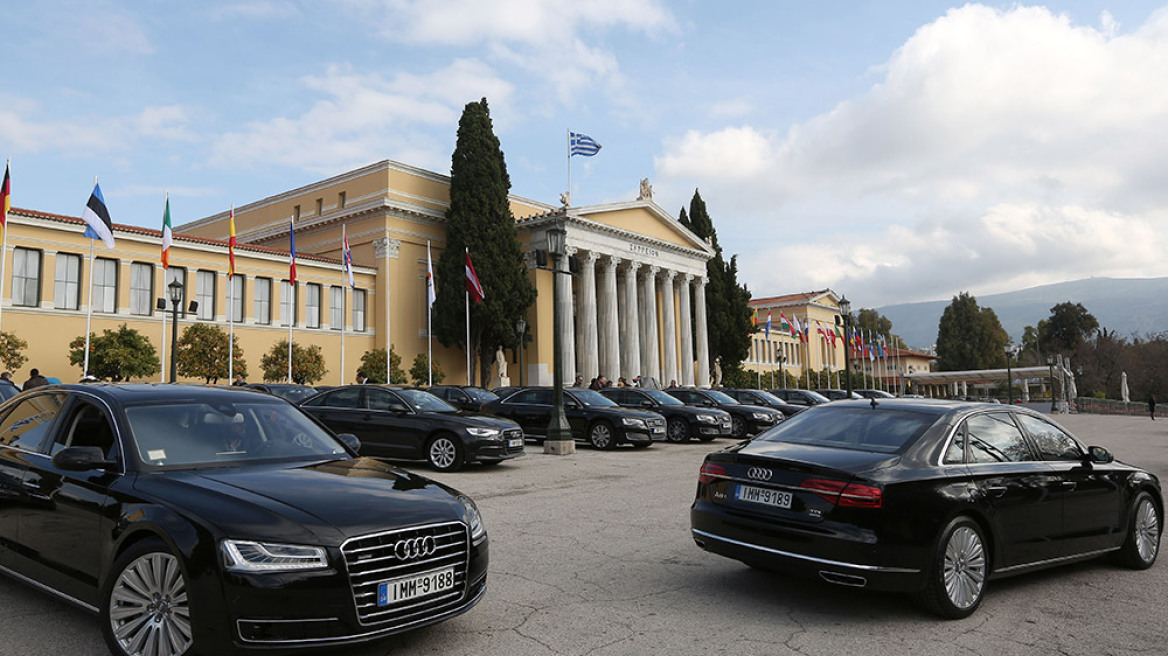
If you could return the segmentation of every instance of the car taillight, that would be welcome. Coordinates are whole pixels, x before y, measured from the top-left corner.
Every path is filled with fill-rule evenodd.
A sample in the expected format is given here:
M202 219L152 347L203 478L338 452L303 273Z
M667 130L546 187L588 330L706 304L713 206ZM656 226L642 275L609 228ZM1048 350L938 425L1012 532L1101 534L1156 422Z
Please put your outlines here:
M704 484L709 484L718 478L725 477L727 473L723 466L716 464L707 462L702 465L699 475L699 483Z
M844 507L871 508L880 508L882 504L882 489L878 487L856 483L827 479L805 479L801 485L803 489L810 491L832 503Z

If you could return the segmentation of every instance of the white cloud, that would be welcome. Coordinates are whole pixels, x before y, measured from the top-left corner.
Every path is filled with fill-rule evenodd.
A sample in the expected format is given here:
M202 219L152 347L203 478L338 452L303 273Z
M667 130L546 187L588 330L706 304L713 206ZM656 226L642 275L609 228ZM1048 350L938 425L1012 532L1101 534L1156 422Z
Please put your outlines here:
M861 305L944 297L960 289L985 289L1099 275L1161 275L1168 271L1164 259L1168 190L1160 178L1168 163L1168 94L1163 63L1168 57L1168 9L1157 12L1135 31L1124 33L1106 13L1097 27L1079 26L1043 8L1017 7L1006 11L968 4L919 29L877 70L882 79L866 93L782 132L757 125L742 125L668 139L655 163L666 187L701 186L727 252L741 252L742 274L757 295L829 287L852 294L855 288L873 296Z
M0 110L0 141L11 143L16 150L27 152L58 151L79 155L89 152L114 151L127 151L141 139L192 142L199 138L185 126L189 119L188 110L181 106L148 106L135 116L118 116L107 118L80 116L67 120L45 119L43 109L38 103L22 98L4 98L0 105L7 110Z

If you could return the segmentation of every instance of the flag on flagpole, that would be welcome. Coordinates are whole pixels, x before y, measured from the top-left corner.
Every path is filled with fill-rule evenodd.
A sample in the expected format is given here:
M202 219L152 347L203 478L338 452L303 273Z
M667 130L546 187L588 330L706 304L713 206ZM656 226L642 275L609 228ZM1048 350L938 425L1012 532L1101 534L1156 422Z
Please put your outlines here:
M793 315L790 321L791 333L791 337L798 339L802 332L799 323L797 316Z
M343 247L342 256L345 271L347 275L348 281L351 288L355 288L355 284L353 274L353 268L352 255L347 238L347 234L343 234Z
M432 307L436 299L435 289L433 275L431 254L429 240L427 243L427 276L426 280L427 294L427 305L428 309Z
M232 205L229 217L229 261L228 278L232 279L235 274L235 248L237 243L236 236L236 231L234 221L234 209Z
M8 215L11 206L10 195L11 197L10 180L10 160L6 165L5 173L3 178L3 182L0 186L0 226L6 228Z
M752 312L752 326L757 327L759 323L758 312L757 308L754 308Z
M575 155L587 156L590 157L595 155L601 150L602 146L589 136L581 133L569 132L570 150L570 156Z
M481 302L485 299L485 294L482 286L478 278L468 251L466 251L465 258L466 289L472 299L477 303Z
M784 313L780 312L780 321L779 328L780 332L785 332L793 336L793 330L790 321L786 318Z
M769 333L771 329L772 321L771 314L772 313L768 312L767 320L765 326L765 338L769 341Z
M290 220L290 236L289 275L289 282L293 287L296 283L296 252L294 236L294 223Z
M169 201L168 194L165 194L165 202L162 231L161 252L161 261L164 269L168 269L169 263L169 251L172 241L172 230L169 206Z
M112 222L99 185L95 181L95 185L82 216L87 225L84 236L94 239L101 239L107 249L112 249L116 246L112 230Z

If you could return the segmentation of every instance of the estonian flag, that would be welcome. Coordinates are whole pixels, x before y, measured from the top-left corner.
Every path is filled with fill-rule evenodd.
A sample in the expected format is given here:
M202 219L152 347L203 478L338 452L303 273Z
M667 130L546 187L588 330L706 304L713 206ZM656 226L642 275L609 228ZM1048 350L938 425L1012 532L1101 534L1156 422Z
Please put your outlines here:
M112 230L112 222L99 186L96 182L95 186L82 216L87 225L84 236L94 239L101 239L107 249L112 249L116 246Z
M570 132L570 155L595 156L600 150L602 146L586 134Z

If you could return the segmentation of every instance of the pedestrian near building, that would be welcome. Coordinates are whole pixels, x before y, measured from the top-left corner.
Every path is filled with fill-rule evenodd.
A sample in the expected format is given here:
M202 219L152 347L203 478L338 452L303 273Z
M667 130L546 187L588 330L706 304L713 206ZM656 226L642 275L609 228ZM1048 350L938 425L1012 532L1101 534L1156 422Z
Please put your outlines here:
M247 384L246 378L240 373L236 373L234 376L234 380L231 386L246 386Z
M368 378L363 371L358 371L356 380L357 384L367 384Z
M31 389L36 387L48 385L49 383L47 379L41 375L38 369L34 368L30 370L30 378L24 383L23 388L25 390Z
M1156 400L1154 394L1149 394L1148 401L1148 406L1151 419L1155 421Z

